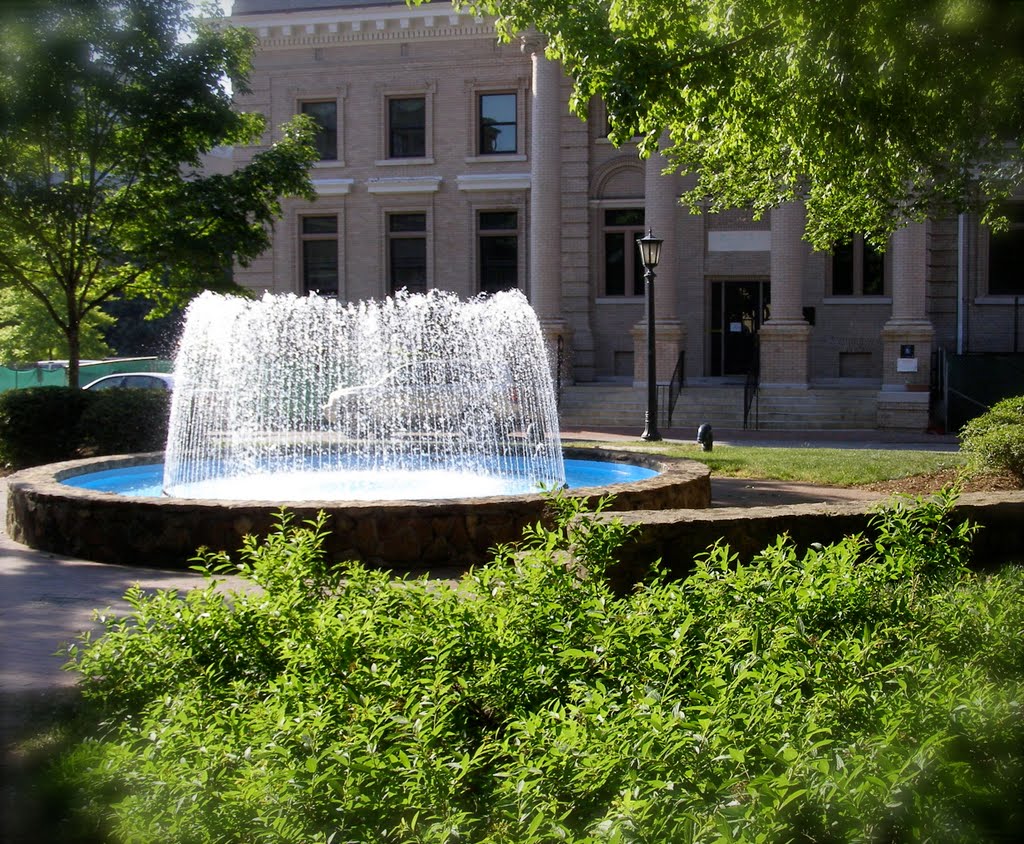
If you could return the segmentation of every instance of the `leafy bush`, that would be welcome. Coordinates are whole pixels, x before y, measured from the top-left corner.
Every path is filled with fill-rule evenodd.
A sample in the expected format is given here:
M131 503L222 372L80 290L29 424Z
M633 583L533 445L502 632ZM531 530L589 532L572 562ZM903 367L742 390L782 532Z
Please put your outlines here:
M170 394L164 390L123 388L91 392L77 428L77 449L80 453L101 455L131 452L141 452L163 450L166 440L169 411Z
M874 541L858 536L799 555L783 538L747 565L739 565L726 547L714 547L683 583L658 577L629 596L614 596L601 576L628 531L619 524L591 520L570 500L556 499L557 527L530 529L520 549L506 548L456 584L393 578L355 563L333 569L322 553L323 519L299 527L282 513L280 529L263 543L247 541L235 566L222 557L205 558L210 571L237 570L260 588L224 595L213 582L189 594L128 592L132 615L105 618L105 635L69 648L69 666L80 672L90 735L61 765L62 783L82 795L79 818L122 841L447 842L987 841L1010 835L1024 825L1024 723L1024 572L1014 567L986 577L965 570L971 527L950 520L951 495L914 506L900 504L878 515Z
M70 459L75 456L77 445L77 428L79 419L89 398L88 394L78 389L49 386L6 391L0 394L0 463L9 468L19 468Z
M968 422L961 431L961 450L968 455L972 468L980 471L991 470L1005 471L1024 481L1024 395L998 401L988 412Z
M169 409L169 395L163 391L146 389L121 389L94 391L52 386L12 390L0 394L0 465L14 469L88 456L140 451L162 450L165 444Z

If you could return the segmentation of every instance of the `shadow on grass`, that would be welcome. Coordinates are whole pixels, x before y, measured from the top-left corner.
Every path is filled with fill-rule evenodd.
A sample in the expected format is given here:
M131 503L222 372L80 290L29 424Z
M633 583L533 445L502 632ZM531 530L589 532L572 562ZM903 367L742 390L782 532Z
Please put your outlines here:
M103 844L110 839L86 823L76 804L77 797L54 776L54 764L81 739L80 722L81 701L75 688L40 691L0 693L0 740L3 752L0 767L0 839L6 844Z

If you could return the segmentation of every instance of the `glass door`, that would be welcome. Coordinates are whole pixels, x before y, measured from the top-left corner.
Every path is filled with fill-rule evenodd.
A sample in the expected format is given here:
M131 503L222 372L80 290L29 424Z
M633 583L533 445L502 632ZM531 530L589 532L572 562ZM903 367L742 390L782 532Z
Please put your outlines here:
M711 341L710 376L745 376L751 364L756 336L762 323L768 316L770 301L770 287L768 281L712 281L710 331Z

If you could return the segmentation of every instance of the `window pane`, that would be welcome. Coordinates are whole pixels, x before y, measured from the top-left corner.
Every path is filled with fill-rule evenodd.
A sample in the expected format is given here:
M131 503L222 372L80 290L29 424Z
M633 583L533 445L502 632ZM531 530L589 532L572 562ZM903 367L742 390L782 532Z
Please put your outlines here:
M516 96L513 92L505 94L494 94L480 95L480 108L482 120L500 123L516 123Z
M421 232L426 231L426 215L422 213L414 213L412 214L393 214L389 216L389 232Z
M479 216L479 228L481 231L490 230L517 230L517 212L511 211L509 212L481 212Z
M605 211L605 226L643 226L644 222L644 209L617 209Z
M625 233L605 233L605 294L610 296L617 295L625 295Z
M645 280L643 266L639 258L639 248L634 248L631 252L633 260L631 261L633 280L633 295L645 295ZM635 245L635 237L632 238Z
M516 111L516 94L492 94L490 95L481 95L479 100L480 108L480 154L511 153L517 152Z
M517 149L516 142L516 125L500 124L481 124L481 145L480 150L481 154L515 153Z
M302 103L302 113L312 116L318 126L318 130L314 140L314 144L319 154L320 160L337 160L337 104L333 101L320 101Z
M421 97L415 98L398 98L389 100L389 157L423 157L425 153L425 99Z
M494 293L503 290L515 289L518 285L517 271L518 255L518 239L514 236L485 236L480 238L480 292Z
M853 295L853 244L852 240L846 243L838 243L833 246L832 269L832 295Z
M333 234L337 232L337 218L334 216L320 216L314 217L308 216L302 218L302 234Z
M303 283L307 292L316 292L336 294L338 289L338 264L337 241L332 239L302 241L303 267Z
M410 293L421 293L426 291L426 240L422 238L394 238L389 241L391 289L393 293L405 287Z
M876 250L869 243L864 243L863 250L863 286L862 291L863 295L874 296L884 295L884 255Z
M130 375L125 377L123 384L124 387L133 388L139 388L152 389L161 387L162 383L157 379L143 375Z
M1010 227L1008 231L990 235L989 264L989 293L999 295L1024 295L1024 216L1024 204L1015 204L1002 209L1010 220Z
M1024 230L1011 231L992 235L990 243L989 268L989 293L994 294L1012 295L1024 294L1024 240Z

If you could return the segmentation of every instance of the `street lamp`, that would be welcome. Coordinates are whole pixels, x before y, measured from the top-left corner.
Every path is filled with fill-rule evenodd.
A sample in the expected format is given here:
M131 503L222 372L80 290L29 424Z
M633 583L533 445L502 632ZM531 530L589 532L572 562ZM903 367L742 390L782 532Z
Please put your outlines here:
M647 235L636 240L644 269L647 329L647 406L644 430L640 438L646 441L657 441L662 439L657 427L657 389L655 344L654 269L658 265L663 241L654 237L650 228Z

